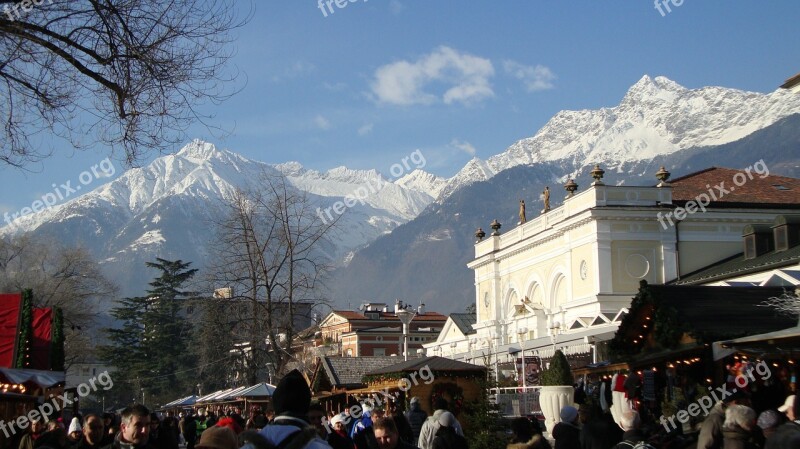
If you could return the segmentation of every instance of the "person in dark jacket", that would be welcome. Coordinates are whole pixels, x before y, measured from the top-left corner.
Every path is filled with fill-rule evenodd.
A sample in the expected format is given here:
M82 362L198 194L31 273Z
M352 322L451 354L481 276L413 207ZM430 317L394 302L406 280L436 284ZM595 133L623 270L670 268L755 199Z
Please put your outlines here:
M354 443L347 433L345 424L348 418L345 413L339 413L329 420L332 427L327 435L326 442L334 449L354 449Z
M542 430L537 419L534 423L526 417L519 417L511 421L510 426L513 435L506 449L551 449L549 442L542 434Z
M400 439L405 442L411 444L415 444L417 440L414 439L413 429L404 414L400 404L397 401L393 400L388 403L389 415L393 418L398 429Z
M554 426L551 434L555 440L554 449L580 449L580 429L578 425L578 410L572 406L568 405L563 407L560 413L561 421Z
M72 449L98 449L102 446L102 442L104 435L104 429L103 420L98 416L94 414L90 414L86 416L84 424L82 437L76 444L72 446Z
M734 405L726 409L726 418L723 427L723 449L756 449L755 439L753 430L757 416L754 410L749 407L742 405Z
M375 443L379 449L415 449L416 447L407 443L400 441L398 431L393 419L388 417L376 420L368 430L373 435Z
M186 443L186 449L194 449L197 439L197 422L193 413L193 411L189 411L184 419L183 429L183 433L184 439Z
M788 421L777 428L771 438L768 439L764 449L773 449L796 448L800 447L800 401L796 401L795 395L789 395L783 405L777 409L786 414Z
M582 425L580 433L580 441L582 449L608 449L623 439L623 432L619 426L615 423L610 413L604 413L599 406L582 405L579 411L579 418Z
M150 428L150 412L143 404L135 404L125 408L121 414L120 430L115 437L114 442L102 449L154 449L148 443Z
M454 427L456 420L455 416L451 412L447 411L440 415L438 421L440 426L436 433L436 436L433 442L433 449L468 449L468 444L466 439L462 436L457 434Z
M418 397L412 397L410 401L410 408L406 415L406 417L409 423L413 433L413 440L410 442L415 445L419 438L422 427L428 416L426 412L420 408Z

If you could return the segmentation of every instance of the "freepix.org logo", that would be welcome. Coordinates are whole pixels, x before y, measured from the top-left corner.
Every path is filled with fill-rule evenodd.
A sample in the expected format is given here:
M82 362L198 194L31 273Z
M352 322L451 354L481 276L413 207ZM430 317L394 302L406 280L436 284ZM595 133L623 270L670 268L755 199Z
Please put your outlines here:
M72 406L76 401L62 394L58 396L50 395L50 398L37 408L31 410L25 415L21 415L13 420L9 421L0 420L0 430L6 438L10 438L18 432L23 431L29 427L32 421L42 421L47 422L53 414ZM78 397L84 397L94 392L98 391L98 387L106 391L110 390L114 384L109 372L105 371L77 386L77 393Z
M696 196L694 199L687 201L683 207L678 207L671 211L665 214L657 213L657 219L664 230L671 226L675 225L673 218L680 222L688 216L697 212L706 212L706 207L713 201L721 201L724 197L747 183L747 181L754 179L754 172L761 179L768 177L770 173L769 169L763 159L752 165L738 172L732 178L732 185L723 181L713 186L706 184L707 191Z
M23 207L18 211L13 213L5 212L3 217L6 224L13 227L17 224L16 219L46 210L66 200L81 190L83 186L91 184L94 180L113 176L116 170L110 158L106 158L98 163L93 165L87 170L80 173L78 177L78 183L73 186L72 179L58 185L54 183L52 185L53 190L41 196L40 199L34 200L29 207Z
M373 183L367 181L366 184L358 187L351 193L345 196L343 200L336 201L333 205L324 209L318 208L316 212L318 216L324 224L334 221L336 216L342 215L348 208L352 208L359 202L362 206L366 204L366 200L370 195L375 194L385 186L386 182L382 178ZM398 179L405 174L417 169L423 169L426 165L426 160L421 151L418 149L408 155L402 158L400 162L392 165L389 170L390 174L394 179Z

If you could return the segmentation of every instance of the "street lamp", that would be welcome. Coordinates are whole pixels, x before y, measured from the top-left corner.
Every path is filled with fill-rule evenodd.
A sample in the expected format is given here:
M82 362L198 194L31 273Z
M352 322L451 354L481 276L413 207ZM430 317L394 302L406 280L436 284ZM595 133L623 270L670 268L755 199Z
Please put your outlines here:
M403 324L404 349L403 351L404 361L408 361L408 342L409 324L413 319L415 315L415 311L407 308L401 308L396 311L396 315L400 320Z
M526 391L526 378L525 365L526 367L525 361L524 336L528 331L526 327L518 328L518 333L521 352L522 361L521 366L521 375L522 379L523 393L527 392Z

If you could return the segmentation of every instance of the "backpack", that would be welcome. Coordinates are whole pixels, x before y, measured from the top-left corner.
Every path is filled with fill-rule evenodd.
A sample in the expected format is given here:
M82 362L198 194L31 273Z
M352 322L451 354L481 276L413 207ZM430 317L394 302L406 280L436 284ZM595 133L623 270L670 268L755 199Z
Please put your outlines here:
M315 428L311 427L307 427L297 430L290 434L282 441L273 447L276 449L301 449L305 447L318 436Z

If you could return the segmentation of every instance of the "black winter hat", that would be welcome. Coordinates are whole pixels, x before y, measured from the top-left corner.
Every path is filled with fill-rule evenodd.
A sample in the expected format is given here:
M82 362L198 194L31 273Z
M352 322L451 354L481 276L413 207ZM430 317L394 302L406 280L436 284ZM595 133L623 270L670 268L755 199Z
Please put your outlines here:
M311 400L311 391L303 375L296 368L283 377L277 386L272 396L273 407L276 415L287 415L305 418L308 412Z

